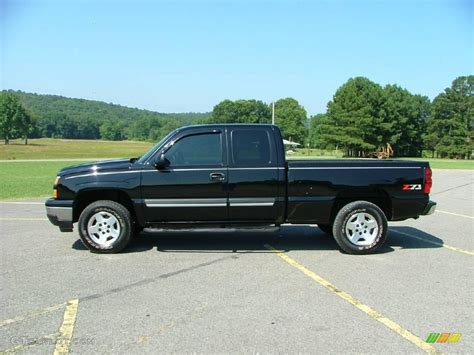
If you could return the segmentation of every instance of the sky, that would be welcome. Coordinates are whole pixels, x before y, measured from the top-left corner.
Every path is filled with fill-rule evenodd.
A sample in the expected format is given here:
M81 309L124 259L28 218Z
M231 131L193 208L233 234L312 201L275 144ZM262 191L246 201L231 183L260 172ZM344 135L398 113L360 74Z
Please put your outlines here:
M382 85L395 83L414 93L425 95L432 99L450 85L457 76L474 74L473 24L474 0L388 1L190 1L100 1L56 1L0 0L0 80L1 88L98 100L162 112L208 112L223 99L256 99L268 102L285 97L294 97L312 114L324 112L337 89L351 77L364 76Z

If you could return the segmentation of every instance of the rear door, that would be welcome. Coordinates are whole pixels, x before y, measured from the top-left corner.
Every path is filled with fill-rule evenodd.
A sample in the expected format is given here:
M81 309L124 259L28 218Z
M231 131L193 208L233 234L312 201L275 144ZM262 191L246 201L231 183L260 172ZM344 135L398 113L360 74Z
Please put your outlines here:
M252 221L264 223L269 222L274 223L277 216L276 204L282 202L277 200L280 174L284 174L284 170L278 167L275 145L271 130L265 126L242 127L229 125L227 129L228 139L228 159L229 163L228 176L229 202L229 217L231 221Z
M177 222L224 221L228 219L227 178L227 171L225 149L225 134L219 129L209 129L205 130L201 129L187 130L174 138L174 142L164 150L165 157L170 161L169 168L162 170L158 170L153 167L142 172L142 192L145 204L146 218L148 222Z

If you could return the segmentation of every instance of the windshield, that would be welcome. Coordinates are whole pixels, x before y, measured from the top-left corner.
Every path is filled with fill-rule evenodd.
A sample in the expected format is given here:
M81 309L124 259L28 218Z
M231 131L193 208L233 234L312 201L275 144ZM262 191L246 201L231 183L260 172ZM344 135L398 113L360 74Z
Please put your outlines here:
M172 136L176 131L173 131L169 133L164 137L155 145L148 151L142 156L138 159L138 163L140 163L142 164L158 150L168 139L168 138Z

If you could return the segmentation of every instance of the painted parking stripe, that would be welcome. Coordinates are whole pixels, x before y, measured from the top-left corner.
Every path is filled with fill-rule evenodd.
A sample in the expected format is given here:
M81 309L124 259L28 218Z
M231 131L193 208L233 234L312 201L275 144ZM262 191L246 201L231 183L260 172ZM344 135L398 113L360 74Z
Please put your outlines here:
M456 216L461 217L472 219L474 219L474 217L472 216L461 214L459 214L451 212L441 210L437 210L435 211L441 213L445 214L452 215Z
M403 232L397 230L393 230L391 229L388 231L393 232L412 238L434 245L442 247L458 252L472 256L474 256L474 251L472 251L452 246L447 244L429 240L426 239L418 236Z
M53 354L56 355L60 355L69 354L69 350L77 315L79 301L78 299L74 299L67 302L66 310L65 310L63 322L59 330L59 335L55 347Z
M61 303L59 304L53 305L45 308L29 312L29 313L12 318L0 321L0 327L1 327L14 323L22 321L29 319L58 310L65 307L67 303Z
M333 284L302 265L282 252L265 243L265 247L273 252L290 265L303 273L334 294L348 302L375 320L381 323L402 337L418 347L427 353L434 354L441 354L433 345L429 344L397 323L391 320L372 308L366 305L346 292L338 288Z
M20 316L0 321L0 327L12 324L18 322L34 318L60 309L65 308L63 321L59 329L59 332L47 335L41 338L32 340L32 341L25 344L20 344L5 350L1 350L1 353L14 353L25 350L34 346L44 344L44 340L54 340L55 344L54 355L62 355L69 354L70 350L70 345L73 334L78 309L79 299L72 299L70 301L30 312Z

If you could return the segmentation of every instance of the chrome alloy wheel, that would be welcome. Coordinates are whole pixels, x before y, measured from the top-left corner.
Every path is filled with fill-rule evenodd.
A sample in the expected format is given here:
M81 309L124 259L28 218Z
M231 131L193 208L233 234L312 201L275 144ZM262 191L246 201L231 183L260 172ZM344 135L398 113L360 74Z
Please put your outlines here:
M353 244L359 246L364 246L371 245L375 240L378 234L379 228L378 224L375 218L371 215L364 212L360 212L355 214L350 217L346 224L345 230L347 239Z
M96 243L102 247L106 247L111 245L116 241L120 234L121 228L120 224L117 218L112 214L108 212L102 211L94 214L89 220L87 226L87 231L90 238Z

